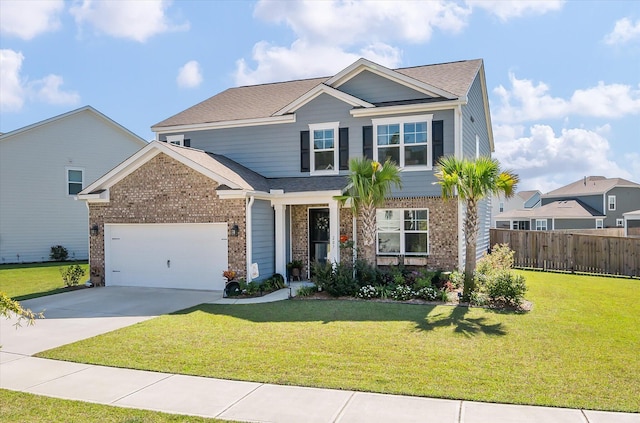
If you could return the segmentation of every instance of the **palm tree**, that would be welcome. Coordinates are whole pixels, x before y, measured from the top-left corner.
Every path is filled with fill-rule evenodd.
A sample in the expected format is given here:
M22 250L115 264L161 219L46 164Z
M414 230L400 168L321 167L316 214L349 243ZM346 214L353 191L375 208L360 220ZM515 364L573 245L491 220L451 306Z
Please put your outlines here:
M363 157L351 159L349 164L350 172L348 177L349 183L346 191L342 196L333 197L343 204L350 199L353 214L360 217L362 228L363 259L371 265L375 266L376 207L382 206L391 189L392 184L399 188L401 187L400 171L396 164L388 160L382 165L378 162Z
M464 283L463 298L467 301L475 288L474 273L476 265L476 242L479 228L478 203L483 199L489 196L501 194L508 198L513 196L519 179L517 175L508 170L502 171L498 161L489 157L479 157L474 160L464 159L459 159L449 156L439 159L436 175L438 182L441 186L443 198L448 199L458 196L459 200L465 203L466 211L464 222L464 231L466 251L465 258Z

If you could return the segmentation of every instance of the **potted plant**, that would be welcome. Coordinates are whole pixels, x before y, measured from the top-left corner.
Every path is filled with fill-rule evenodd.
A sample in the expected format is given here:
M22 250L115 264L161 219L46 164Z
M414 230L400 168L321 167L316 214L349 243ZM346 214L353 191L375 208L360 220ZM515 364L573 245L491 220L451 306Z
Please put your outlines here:
M287 269L288 269L291 280L298 278L298 280L301 280L300 274L303 267L303 262L300 260L293 260L287 264Z
M226 277L226 282L224 292L224 296L238 296L241 292L240 288L240 284L234 280L237 274L237 272L230 269L229 270L225 270L222 274L225 279Z

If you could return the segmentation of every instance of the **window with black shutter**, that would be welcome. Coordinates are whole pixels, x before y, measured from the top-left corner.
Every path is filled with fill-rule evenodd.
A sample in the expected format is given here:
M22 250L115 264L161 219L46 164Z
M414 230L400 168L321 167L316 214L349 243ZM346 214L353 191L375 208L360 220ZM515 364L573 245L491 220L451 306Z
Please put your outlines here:
M339 170L349 170L349 128L339 128Z
M300 153L301 159L300 172L310 172L310 131L300 131Z
M443 120L437 121L432 121L432 150L433 166L437 165L438 161L444 154L444 143L443 124Z
M363 136L363 156L368 159L373 160L373 126L363 126L362 130Z

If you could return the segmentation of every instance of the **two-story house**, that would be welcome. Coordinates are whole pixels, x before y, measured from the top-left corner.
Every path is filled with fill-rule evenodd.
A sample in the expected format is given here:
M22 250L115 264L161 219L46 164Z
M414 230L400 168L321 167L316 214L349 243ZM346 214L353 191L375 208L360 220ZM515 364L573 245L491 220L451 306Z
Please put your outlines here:
M620 178L607 178L600 176L589 176L540 196L541 206L534 209L520 209L507 211L496 216L496 226L500 228L545 230L624 228L624 213L636 210L640 207L640 184Z
M87 206L84 202L76 201L76 196L84 187L145 146L147 142L90 106L85 106L78 109L0 135L0 263L40 262L49 260L51 247L61 245L67 249L70 259L87 260L89 253L88 237L89 231Z
M541 198L542 193L538 190L519 191L513 196L509 198L505 198L504 196L496 196L492 197L492 206L491 211L492 227L504 229L530 229L529 222L528 220L510 222L502 220L499 227L497 224L496 217L500 214L514 210L526 210L535 208L540 206Z
M362 237L348 207L341 207L334 197L345 192L349 158L365 156L381 162L389 158L401 167L402 188L393 190L384 207L377 210L377 225L376 234L378 264L404 263L448 270L464 266L463 209L456 201L443 201L434 173L437 160L445 154L460 157L490 156L494 148L483 62L472 60L391 70L362 58L334 76L231 88L152 126L158 139L85 189L80 196L89 203L91 225L99 229L90 238L92 272L102 274L107 285L130 285L208 289L223 289L222 271L230 267L249 280L286 272L286 263L292 259L304 261L307 273L313 260L337 262L350 259L342 244ZM483 202L478 250L480 255L488 248L490 215L488 202Z

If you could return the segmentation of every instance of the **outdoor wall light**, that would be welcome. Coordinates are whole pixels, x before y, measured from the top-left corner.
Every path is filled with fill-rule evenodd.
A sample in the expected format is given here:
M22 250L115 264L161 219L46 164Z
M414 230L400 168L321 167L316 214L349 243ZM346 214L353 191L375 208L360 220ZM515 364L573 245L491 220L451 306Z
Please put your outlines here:
M236 237L239 235L239 228L237 224L235 223L234 223L231 228L230 233L231 236Z
M93 236L97 236L99 232L99 226L96 224L94 224L90 229L90 234Z

